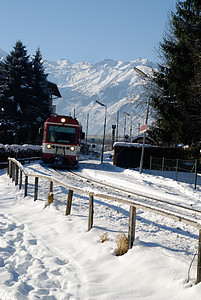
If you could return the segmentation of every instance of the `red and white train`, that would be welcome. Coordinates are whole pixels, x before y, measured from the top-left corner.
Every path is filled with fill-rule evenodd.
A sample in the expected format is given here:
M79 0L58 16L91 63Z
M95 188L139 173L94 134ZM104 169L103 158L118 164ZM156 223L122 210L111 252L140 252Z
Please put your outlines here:
M84 139L84 134L82 131L82 127L80 123L74 118L67 116L62 116L56 115L58 116L52 116L47 119L44 124L43 139L42 145L43 157L43 162L57 165L62 166L62 165L73 166L77 164L79 160L80 150L80 145L81 139Z

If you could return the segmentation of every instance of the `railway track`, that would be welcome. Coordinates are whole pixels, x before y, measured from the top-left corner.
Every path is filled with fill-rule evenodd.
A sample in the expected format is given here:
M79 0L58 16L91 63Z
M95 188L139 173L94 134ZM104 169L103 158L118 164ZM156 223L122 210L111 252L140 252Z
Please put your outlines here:
M68 172L55 169L54 171L58 174L65 176L67 180L72 180L77 183L79 182L86 187L90 188L93 187L95 194L98 194L98 190L114 197L117 196L125 197L125 199L130 199L128 200L143 206L146 208L157 209L157 211L165 212L166 214L170 213L174 213L175 215L180 216L184 218L191 219L195 222L199 222L201 219L201 210L195 209L191 207L181 205L161 199L158 197L144 195L143 193L126 191L123 187L115 187L110 184L93 179L76 173L70 170Z

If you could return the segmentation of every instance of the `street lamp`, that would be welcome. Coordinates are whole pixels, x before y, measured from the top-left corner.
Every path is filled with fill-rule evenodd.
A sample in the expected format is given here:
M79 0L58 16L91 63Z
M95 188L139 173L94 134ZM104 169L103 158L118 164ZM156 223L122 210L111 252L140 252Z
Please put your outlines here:
M130 138L129 139L131 143L131 139L132 127L132 117L129 113L125 112L123 113L125 114L131 118L130 129Z
M105 112L104 127L103 139L102 146L101 160L101 164L103 162L103 158L104 148L105 138L106 124L106 119L107 109L106 105L102 103L97 100L96 99L96 103L97 103L102 106L105 107Z
M140 175L142 173L143 165L144 152L145 144L146 134L148 119L149 108L150 100L150 93L149 91L149 95L148 99L146 115L145 124L145 129L143 138L143 142L141 155L140 164L140 170L139 168ZM141 76L151 81L151 78L149 76L139 69L135 67L133 69Z
M124 139L125 141L126 131L126 114L124 117Z

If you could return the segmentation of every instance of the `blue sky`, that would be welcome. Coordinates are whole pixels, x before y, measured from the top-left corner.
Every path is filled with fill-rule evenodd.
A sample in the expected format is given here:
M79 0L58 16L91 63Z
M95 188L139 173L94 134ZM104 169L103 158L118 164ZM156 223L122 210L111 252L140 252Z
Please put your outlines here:
M0 48L9 53L18 39L22 41L27 48L28 54L34 55L38 47L40 48L43 58L49 60L57 60L63 58L67 59L75 63L85 61L95 63L105 59L109 59L129 61L137 59L140 57L157 62L158 60L155 50L162 39L168 19L168 15L171 11L175 11L177 0L0 0Z

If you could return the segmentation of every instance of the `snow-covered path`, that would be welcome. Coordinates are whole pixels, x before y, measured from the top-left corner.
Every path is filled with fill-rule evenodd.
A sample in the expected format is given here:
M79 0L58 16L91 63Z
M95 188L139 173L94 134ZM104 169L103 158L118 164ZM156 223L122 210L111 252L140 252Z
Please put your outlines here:
M4 172L0 171L0 300L15 299L54 299L58 300L67 299L98 299L102 300L109 299L140 299L157 300L161 299L190 300L200 300L201 284L194 286L190 285L196 279L196 258L190 272L192 282L186 283L189 266L194 254L197 250L197 232L194 228L139 210L137 214L136 235L134 246L126 255L119 257L114 255L116 237L120 231L127 233L128 227L128 208L122 205L118 207L112 203L106 204L96 198L95 204L94 227L90 232L87 231L88 199L81 195L74 195L71 215L67 217L64 214L66 199L63 189L56 188L55 202L44 210L44 192L39 195L39 200L35 202L31 193L23 199L23 191L19 191ZM100 244L100 237L104 232L108 232L108 241ZM101 175L100 170L93 170L97 177L105 178L106 173ZM84 165L83 173L91 172ZM144 174L142 178L145 182L149 178ZM152 189L158 185L156 179ZM185 186L189 192L190 186ZM47 188L44 184L43 189Z
M0 185L1 212L0 217L0 230L1 234L0 245L1 256L0 261L0 283L5 287L0 289L0 299L47 299L67 299L71 297L78 299L82 280L79 278L81 271L76 261L70 262L56 245L63 237L58 235L59 230L52 225L52 221L56 217L54 213L49 211L49 217L45 216L45 211L41 211L41 205L37 205L33 208L33 202L24 204L19 202L16 196L16 189L12 186L9 187L10 183L5 178L4 183ZM13 214L7 213L9 205ZM5 188L6 183L8 186Z

